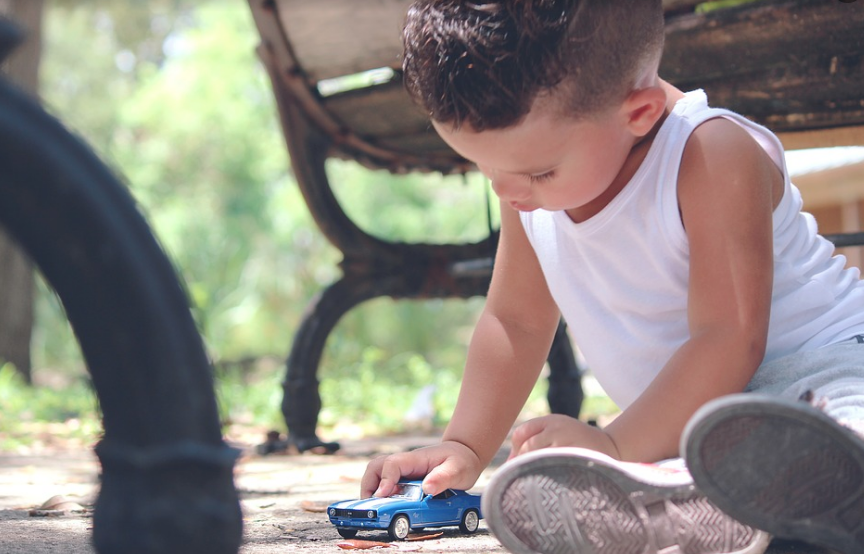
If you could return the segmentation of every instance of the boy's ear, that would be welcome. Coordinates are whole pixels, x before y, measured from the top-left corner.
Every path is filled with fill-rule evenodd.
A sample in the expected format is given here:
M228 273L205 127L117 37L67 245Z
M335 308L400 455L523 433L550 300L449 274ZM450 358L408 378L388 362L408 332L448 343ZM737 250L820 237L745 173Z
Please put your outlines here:
M624 102L623 110L628 126L635 136L641 137L647 135L665 112L667 100L666 92L658 85L632 91Z

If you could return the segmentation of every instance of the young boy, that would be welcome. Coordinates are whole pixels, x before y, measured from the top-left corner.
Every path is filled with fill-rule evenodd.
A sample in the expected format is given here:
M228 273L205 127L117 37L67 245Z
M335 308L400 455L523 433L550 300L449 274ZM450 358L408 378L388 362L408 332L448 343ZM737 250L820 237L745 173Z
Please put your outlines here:
M594 375L623 413L602 430L556 414L524 423L513 432L511 461L500 469L484 492L484 508L491 530L513 552L618 552L759 553L765 549L769 533L815 541L851 553L864 551L864 446L834 420L856 425L864 419L864 284L817 232L813 218L800 212L801 197L789 180L780 143L769 131L731 112L709 108L701 90L685 94L657 77L665 30L661 0L501 0L495 1L417 0L409 12L404 33L406 86L444 140L488 176L501 204L501 236L487 302L471 341L459 401L440 445L371 461L362 484L362 495L387 495L401 476L425 476L424 490L433 495L448 487L469 489L504 441L543 366L559 317L563 314ZM683 440L687 464L699 489L687 471L643 464L677 457L685 426L698 409L718 397L694 419ZM797 398L807 392L831 418Z

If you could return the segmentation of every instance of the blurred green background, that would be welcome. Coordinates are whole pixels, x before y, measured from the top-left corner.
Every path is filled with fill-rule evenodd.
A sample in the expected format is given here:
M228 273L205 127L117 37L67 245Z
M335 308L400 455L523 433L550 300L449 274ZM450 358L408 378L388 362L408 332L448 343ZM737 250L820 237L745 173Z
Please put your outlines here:
M267 77L254 52L259 39L247 3L239 0L91 0L47 0L45 10L40 92L47 109L83 137L130 188L189 290L194 315L214 363L221 414L224 422L285 430L279 410L285 358L304 310L315 293L338 278L340 253L326 241L313 222L292 175ZM396 302L378 298L348 312L330 336L319 373L324 407L321 417L322 435L343 438L348 434L395 432L404 429L404 417L423 388L432 384L433 425L444 425L455 403L465 351L482 299ZM438 175L397 176L367 170L354 163L332 160L328 167L336 193L351 218L371 234L393 241L474 242L488 235L487 184L479 175L444 178ZM25 387L10 365L0 368L0 449L15 448L32 440L32 421L74 422L63 428L76 437L99 432L98 410L76 342L57 299L40 280L32 354L34 387ZM528 410L545 411L545 381L533 393ZM609 403L601 395L589 403L588 412L609 411ZM492 226L499 225L494 208Z

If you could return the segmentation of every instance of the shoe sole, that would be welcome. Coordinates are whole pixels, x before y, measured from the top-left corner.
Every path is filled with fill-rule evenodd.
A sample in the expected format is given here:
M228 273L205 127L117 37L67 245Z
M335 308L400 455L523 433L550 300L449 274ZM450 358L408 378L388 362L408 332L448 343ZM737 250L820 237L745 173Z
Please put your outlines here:
M682 452L695 482L702 492L718 506L737 519L781 538L794 539L831 548L849 554L864 553L864 443L855 435L818 410L806 403L749 394L721 398L706 405L695 414L682 436Z
M676 485L653 483L629 474L615 465L615 461L587 450L566 448L554 448L537 451L520 457L502 466L490 481L483 494L482 508L488 527L505 548L516 554L655 554L667 552L686 554L758 554L764 551L770 539L768 535L734 521L708 501L695 487L687 476Z

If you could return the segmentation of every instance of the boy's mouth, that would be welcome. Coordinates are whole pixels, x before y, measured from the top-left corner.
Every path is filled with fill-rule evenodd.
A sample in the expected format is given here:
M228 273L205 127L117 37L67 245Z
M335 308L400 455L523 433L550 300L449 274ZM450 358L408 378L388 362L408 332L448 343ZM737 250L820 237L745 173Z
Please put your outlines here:
M512 200L509 204L511 208L517 211L524 212L529 212L534 211L539 208L533 205L523 204Z

